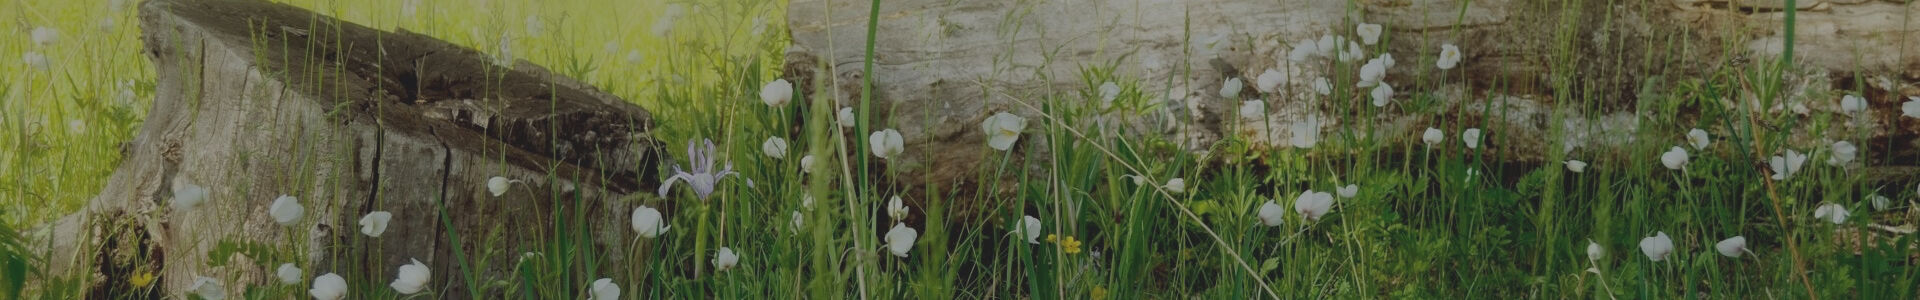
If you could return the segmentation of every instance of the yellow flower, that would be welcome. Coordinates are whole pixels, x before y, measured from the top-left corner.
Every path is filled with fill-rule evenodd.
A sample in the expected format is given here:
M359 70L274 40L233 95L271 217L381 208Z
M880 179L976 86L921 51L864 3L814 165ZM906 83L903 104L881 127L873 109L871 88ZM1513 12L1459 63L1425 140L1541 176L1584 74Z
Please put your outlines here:
M146 272L140 272L129 279L130 283L136 288L145 288L152 284L156 277L154 274Z
M1096 286L1090 293L1090 298L1094 300L1104 300L1108 298L1109 291L1103 287Z
M1069 254L1076 254L1081 252L1082 243L1073 237L1069 236L1062 241L1060 243L1064 249L1065 252Z
M1054 243L1058 241L1058 236L1054 234L1050 234L1046 236L1046 241L1050 243Z

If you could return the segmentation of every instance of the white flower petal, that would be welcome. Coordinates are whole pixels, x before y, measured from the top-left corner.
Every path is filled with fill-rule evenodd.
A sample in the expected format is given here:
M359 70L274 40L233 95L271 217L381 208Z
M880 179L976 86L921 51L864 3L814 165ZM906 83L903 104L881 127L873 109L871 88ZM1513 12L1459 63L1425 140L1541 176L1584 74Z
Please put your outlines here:
M764 85L761 90L759 95L762 101L767 105L773 107L780 107L786 105L792 100L793 94L793 86L787 81L783 79L777 79Z
M1658 232L1655 236L1643 238L1639 245L1643 253L1651 260L1656 262L1663 261L1673 252L1674 248L1672 240L1663 232Z
M1715 247L1717 251L1724 256L1736 258L1741 257L1743 253L1747 251L1746 239L1742 236L1735 236L1716 243Z
M392 218L392 213L385 211L375 211L365 215L358 222L361 227L360 232L370 237L378 238L387 230L388 225Z
M425 289L427 284L431 278L431 271L427 266L416 259L413 259L411 264L401 265L398 270L398 276L389 286L399 293L409 295L418 293Z
M1236 77L1227 80L1223 83L1219 91L1221 97L1230 99L1238 97L1243 87L1243 83L1240 78Z
M1357 26L1356 30L1356 34L1361 37L1362 42L1367 45L1373 45L1377 43L1379 38L1383 31L1383 26L1376 24L1370 24L1362 23Z
M788 152L788 142L783 138L776 136L774 137L770 137L762 143L762 147L763 153L769 157L777 159L784 158Z
M1438 129L1429 127L1424 131L1422 139L1425 144L1430 147L1437 145L1444 141L1444 132Z
M335 273L329 273L315 278L313 282L313 287L309 290L309 294L316 300L342 300L349 291L345 279Z
M283 226L295 226L304 214L304 209L299 203L297 198L286 195L282 195L273 201L269 209L270 216L279 224Z
M898 223L893 228L889 230L885 237L888 250L895 256L904 258L909 256L908 253L912 248L918 237L918 233L915 229L908 227L903 223Z

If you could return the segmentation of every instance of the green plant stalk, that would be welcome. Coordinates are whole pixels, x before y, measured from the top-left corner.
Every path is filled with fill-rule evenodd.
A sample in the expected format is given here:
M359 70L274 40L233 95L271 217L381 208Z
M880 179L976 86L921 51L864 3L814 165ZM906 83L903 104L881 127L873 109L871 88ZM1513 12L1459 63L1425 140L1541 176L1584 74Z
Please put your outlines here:
M449 241L452 245L453 252L456 260L462 269L461 273L465 281L470 296L478 297L480 294L478 282L475 278L474 272L468 261L464 256L463 247L456 229L448 215L445 200L445 196L443 193L440 201L436 201L439 217L446 228Z
M695 241L694 255L695 255L693 263L695 268L693 277L697 278L701 276L704 270L707 245L707 235L709 219L708 205L702 202L697 209L696 216L696 232L692 237Z

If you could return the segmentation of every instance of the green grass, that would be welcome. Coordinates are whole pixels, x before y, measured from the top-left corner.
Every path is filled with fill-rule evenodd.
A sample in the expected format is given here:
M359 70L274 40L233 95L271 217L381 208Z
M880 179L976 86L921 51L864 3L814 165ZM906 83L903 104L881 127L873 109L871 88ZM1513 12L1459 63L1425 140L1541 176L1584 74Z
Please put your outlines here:
M1033 113L1014 150L1042 164L1026 168L1014 153L981 147L979 187L935 185L913 190L877 183L875 179L921 175L918 169L897 166L873 175L868 132L929 124L875 122L874 114L895 108L862 99L855 128L831 123L842 104L832 94L796 95L792 105L768 107L758 100L761 85L776 78L786 45L782 3L741 0L692 3L670 36L650 32L667 3L599 1L499 1L467 6L427 0L415 18L402 18L396 1L362 1L293 1L297 5L377 28L406 28L499 54L503 31L510 52L633 101L653 112L669 154L684 162L683 142L711 138L742 176L721 181L711 199L700 199L679 185L667 196L639 195L618 199L561 198L575 210L555 210L552 238L527 245L503 240L501 227L450 233L450 243L480 250L456 253L459 274L434 274L435 286L461 281L466 293L542 299L582 298L596 278L611 278L628 298L934 299L963 298L1105 299L1209 298L1850 298L1909 299L1920 297L1920 270L1911 266L1915 235L1888 235L1857 250L1834 241L1872 233L1869 224L1912 224L1910 203L1882 213L1860 199L1877 193L1907 204L1919 197L1912 186L1872 186L1861 172L1824 165L1830 151L1788 143L1794 128L1824 130L1837 120L1723 106L1718 99L1748 96L1783 102L1782 74L1796 69L1778 62L1718 69L1646 92L1630 110L1644 117L1627 148L1547 152L1547 161L1581 159L1594 165L1575 173L1560 164L1503 164L1492 154L1460 144L1460 131L1477 127L1489 133L1483 144L1546 143L1549 150L1569 141L1570 128L1554 128L1546 141L1509 140L1499 124L1435 117L1448 139L1436 145L1345 131L1325 132L1313 149L1273 148L1235 137L1208 146L1204 157L1157 133L1104 134L1096 115L1125 120L1151 119L1165 108L1148 84L1113 70L1123 62L1085 66L1077 74L1085 88L1006 96ZM0 251L0 296L23 292L26 298L133 298L157 291L132 285L97 296L83 284L96 275L48 276L28 267L33 260L58 259L23 248L15 229L37 227L86 204L118 163L118 144L132 138L149 103L155 74L139 50L131 8L110 15L105 2L41 2L10 3L0 16L0 31L24 34L34 26L59 27L63 38L48 47L25 42L0 43L0 57L14 59L26 52L53 53L50 71L33 70L11 59L0 73ZM1563 0L1534 13L1562 15L1547 52L1552 68L1553 125L1623 95L1589 95L1580 74L1579 25L1597 0ZM603 253L589 246L582 202L623 201L663 208L674 229L657 238L633 237L630 253ZM1475 79L1454 68L1398 87L1396 105L1413 114L1437 114L1443 94L1421 88ZM386 286L398 265L340 267L354 298L405 298ZM883 237L896 221L883 208L893 196L909 199L918 240L904 258L891 254ZM1713 146L1694 150L1685 171L1668 170L1658 158L1692 127L1713 132ZM1332 211L1315 222L1292 211L1304 190L1332 193L1349 183L1360 188L1353 198L1337 197ZM1770 181L1762 161L1787 149L1813 153L1804 171L1788 180ZM273 261L300 261L285 245L220 241L213 255L244 254ZM1333 99L1364 100L1368 92L1349 81L1362 62L1321 61L1337 75ZM304 298L314 273L303 284L246 287L244 298ZM1675 252L1663 262L1649 260L1636 245L1657 231L1674 237ZM1856 215L1841 225L1811 218L1821 203L1840 203ZM1753 253L1737 258L1717 254L1714 242L1745 235ZM1270 228L1257 219L1259 206L1271 200L1285 209L1285 223ZM792 149L783 159L761 155L760 143L770 136L784 136ZM741 254L738 267L721 272L708 262L722 246ZM1030 245L1017 229L1024 215L1041 219L1042 236ZM1489 96L1459 100L1486 115L1504 113ZM1101 108L1098 86L1110 81L1122 88L1112 108ZM1381 109L1363 106L1332 111L1335 117L1368 120ZM1400 53L1400 65L1432 65L1436 54ZM964 206L984 220L953 221ZM513 266L485 266L496 257L518 257ZM525 28L529 15L544 24L536 37ZM1184 192L1162 187L1172 177L1186 180ZM1604 257L1587 257L1589 240L1605 248ZM1654 58L1682 46L1648 45ZM803 155L818 157L811 171L799 167ZM504 278L471 270L512 269ZM616 257L631 263L605 268L599 263ZM117 22L106 31L95 28L103 17ZM1515 83L1487 82L1497 93ZM1366 130L1385 125L1361 122L1350 127ZM1352 25L1331 30L1351 36ZM312 157L321 164L344 158ZM981 198L982 191L1012 191Z

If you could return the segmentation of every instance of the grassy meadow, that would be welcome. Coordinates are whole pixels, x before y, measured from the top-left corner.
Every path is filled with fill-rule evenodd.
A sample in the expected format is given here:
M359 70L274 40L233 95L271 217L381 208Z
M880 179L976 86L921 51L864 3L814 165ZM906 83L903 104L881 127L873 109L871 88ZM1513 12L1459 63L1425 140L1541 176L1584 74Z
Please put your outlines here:
M120 159L120 144L134 137L152 100L155 73L141 46L133 0L63 1L29 0L0 4L0 195L0 299L341 299L441 298L452 282L463 282L464 293L535 299L949 299L954 298L1117 299L1379 298L1416 299L1559 298L1920 299L1917 237L1880 228L1913 230L1920 186L1874 186L1859 167L1876 149L1823 143L1811 149L1786 141L1797 127L1830 128L1845 116L1809 117L1719 105L1722 97L1776 98L1781 64L1762 62L1682 80L1667 90L1641 95L1630 146L1610 150L1548 151L1547 164L1504 164L1483 151L1489 143L1543 143L1556 150L1568 140L1558 131L1546 141L1506 140L1496 125L1441 118L1425 136L1405 143L1348 131L1319 133L1290 147L1257 147L1231 136L1202 152L1183 150L1175 138L1146 131L1102 136L1096 114L1123 118L1160 114L1144 84L1096 66L1084 71L1085 88L1024 100L1042 115L996 117L980 127L996 140L983 148L982 186L910 189L877 183L873 178L916 176L915 168L863 171L902 151L885 132L919 123L877 124L871 115L891 107L809 101L776 82L788 43L782 1L593 1L295 0L288 3L375 28L422 32L498 56L529 60L636 103L655 115L660 136L678 166L652 170L667 177L689 170L660 196L605 200L680 207L669 212L643 208L633 213L634 253L599 253L559 238L531 249L506 249L484 234L457 237L491 255L519 257L510 277L490 278L476 272L431 275L419 291L401 287L418 275L401 264L370 270L289 264L294 268L352 270L336 274L295 273L289 280L243 285L240 278L205 278L207 289L165 292L147 269L128 274L43 274L29 262L60 258L27 248L22 234L79 210L100 190ZM1326 98L1365 101L1383 96L1416 112L1439 100L1416 86L1385 92L1348 81L1393 64L1474 64L1442 49L1405 54L1396 61L1331 59L1348 50L1345 42L1299 54L1316 65L1361 74L1334 79ZM948 221L955 201L981 201L978 221ZM1559 105L1575 109L1620 96L1561 94ZM696 156L710 156L738 174L701 173ZM1013 150L1044 156L1040 170L1018 166ZM1358 40L1366 34L1357 21L1327 34ZM1855 92L1839 90L1794 101L1838 101ZM611 256L634 262L611 270L592 266ZM1422 83L1464 79L1444 73L1417 75ZM1259 77L1222 85L1263 90ZM1365 121L1373 106L1336 114ZM266 257L299 257L282 250L226 249L264 252ZM1555 84L1577 84L1573 73L1555 73ZM1565 50L1549 54L1558 63L1579 59ZM709 139L715 149L687 147L683 145ZM1859 135L1829 138L1866 145ZM1232 119L1265 117L1243 109ZM1554 112L1551 124L1577 116Z

